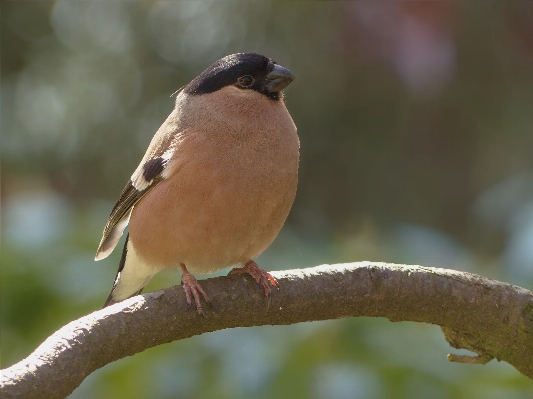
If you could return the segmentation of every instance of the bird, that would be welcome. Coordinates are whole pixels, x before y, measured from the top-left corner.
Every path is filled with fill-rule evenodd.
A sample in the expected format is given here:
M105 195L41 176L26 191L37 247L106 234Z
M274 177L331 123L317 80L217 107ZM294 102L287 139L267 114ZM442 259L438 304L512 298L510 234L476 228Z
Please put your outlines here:
M285 104L283 90L296 78L291 72L270 58L256 53L237 53L221 58L176 92L175 107L153 137L144 156L124 188L112 210L104 229L95 260L104 259L114 250L129 223L128 231L116 276L105 307L139 294L155 274L164 269L182 270L181 280L188 306L194 301L198 314L203 314L202 299L210 304L209 297L192 273L206 274L234 266L229 274L249 273L262 288L266 297L270 298L271 286L279 289L279 283L271 274L260 268L253 259L263 252L274 240L283 226L294 201L297 189L300 145L296 126Z

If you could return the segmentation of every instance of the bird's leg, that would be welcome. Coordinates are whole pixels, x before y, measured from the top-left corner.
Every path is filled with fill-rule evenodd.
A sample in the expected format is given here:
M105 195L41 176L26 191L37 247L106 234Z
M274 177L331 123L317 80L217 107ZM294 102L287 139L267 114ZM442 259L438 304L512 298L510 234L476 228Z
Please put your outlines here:
M271 290L270 285L274 286L279 289L280 288L279 284L275 278L270 274L264 270L259 267L253 260L249 260L244 267L240 268L235 268L230 271L229 275L235 274L248 273L255 279L257 283L263 287L266 297L269 298Z
M192 304L191 297L193 297L196 305L196 309L198 314L203 314L203 310L201 305L200 294L208 304L210 302L208 296L192 274L189 272L184 264L180 264L181 268L183 272L181 280L186 297L186 300L189 306Z

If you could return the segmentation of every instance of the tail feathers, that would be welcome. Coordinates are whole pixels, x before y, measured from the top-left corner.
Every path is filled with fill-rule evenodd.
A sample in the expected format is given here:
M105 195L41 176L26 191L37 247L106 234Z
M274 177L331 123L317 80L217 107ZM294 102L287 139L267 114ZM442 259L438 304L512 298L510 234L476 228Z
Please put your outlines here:
M144 287L138 291L127 298L119 299L117 300L113 299L113 289L112 291L108 297L103 307L104 308L108 306L113 305L122 301L123 300L130 298L137 295L141 294L142 291Z
M149 267L139 259L129 238L129 234L127 236L119 266L112 290L103 307L109 306L141 293L143 289L157 271Z

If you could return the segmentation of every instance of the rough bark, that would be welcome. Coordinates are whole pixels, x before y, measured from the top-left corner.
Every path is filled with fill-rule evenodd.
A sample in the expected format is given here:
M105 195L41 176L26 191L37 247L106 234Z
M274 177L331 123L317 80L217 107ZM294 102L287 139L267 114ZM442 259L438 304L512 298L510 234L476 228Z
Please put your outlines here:
M51 336L26 359L2 371L1 398L65 398L93 371L111 362L154 346L212 331L236 327L289 324L310 321L362 316L385 317L392 321L415 321L435 324L441 326L447 340L454 347L468 349L477 353L478 357L470 357L449 355L450 360L471 363L485 363L493 358L508 362L525 375L533 379L533 293L522 288L468 273L436 268L366 262L346 264L325 265L307 269L272 272L282 286L279 291L274 290L269 304L262 291L250 277L241 275L215 278L202 281L202 285L210 297L213 306L205 308L205 317L198 316L193 309L188 309L180 286L138 296L83 317L66 325Z

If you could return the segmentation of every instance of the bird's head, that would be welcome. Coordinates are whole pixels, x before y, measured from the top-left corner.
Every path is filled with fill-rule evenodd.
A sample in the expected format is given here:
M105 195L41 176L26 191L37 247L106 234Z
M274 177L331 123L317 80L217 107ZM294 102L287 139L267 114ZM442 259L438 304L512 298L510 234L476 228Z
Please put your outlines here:
M273 100L278 100L282 98L282 90L286 87L294 80L295 76L287 69L279 65L273 60L261 55L254 53L237 53L225 57L215 62L189 83L183 90L185 94L192 95L196 95L212 93L221 89L227 86L234 86L243 90L253 90L264 95Z

